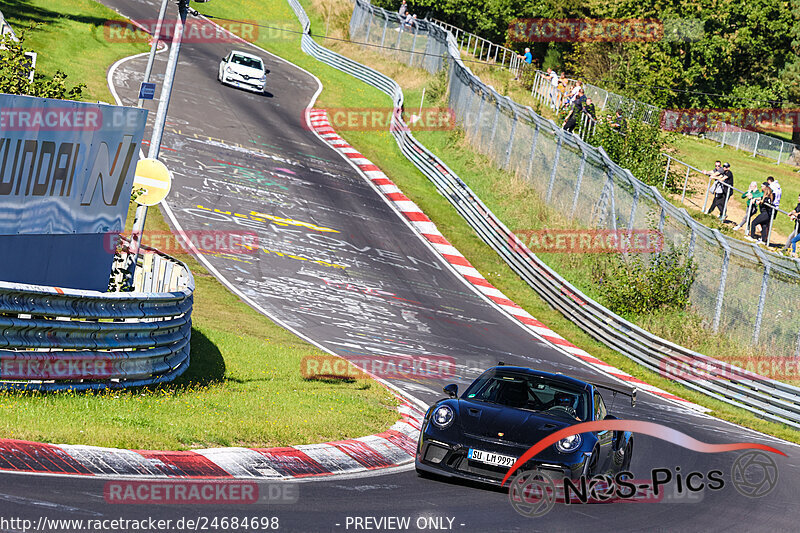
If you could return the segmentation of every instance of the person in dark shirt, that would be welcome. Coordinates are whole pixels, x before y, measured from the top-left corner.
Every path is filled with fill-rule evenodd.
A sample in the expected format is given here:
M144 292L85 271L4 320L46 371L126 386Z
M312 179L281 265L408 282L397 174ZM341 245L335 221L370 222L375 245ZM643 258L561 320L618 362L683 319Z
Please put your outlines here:
M626 120L622 113L621 109L617 109L615 115L611 121L610 127L616 130L621 133L625 133L627 127Z
M789 217L795 222L794 226L794 230L787 240L785 247L786 249L791 245L792 255L796 257L796 243L800 241L800 197L799 195L797 206L789 213Z
M775 209L774 204L774 194L770 188L768 182L764 181L762 185L762 189L764 196L756 201L760 207L760 214L751 222L750 234L747 238L750 240L755 240L755 228L761 225L761 233L760 238L764 244L768 244L768 239L773 210Z
M597 120L596 115L595 105L593 103L591 98L587 98L586 103L584 107L584 112L590 116L592 120L596 121Z
M724 220L725 218L727 203L733 191L734 181L733 175L730 169L730 164L726 162L722 166L722 172L711 174L718 182L714 184L715 190L715 195L712 204L707 213L711 214L714 209L718 208L720 213L719 220Z
M585 111L584 110L586 99L583 89L580 89L571 107L571 110L562 127L567 131L572 132L576 126L581 113Z

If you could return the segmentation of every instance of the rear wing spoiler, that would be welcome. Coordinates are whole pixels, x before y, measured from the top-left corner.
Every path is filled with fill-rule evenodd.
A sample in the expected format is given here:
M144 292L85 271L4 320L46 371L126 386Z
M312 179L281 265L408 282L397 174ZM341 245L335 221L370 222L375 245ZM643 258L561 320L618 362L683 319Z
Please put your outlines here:
M594 387L609 390L613 392L622 394L631 398L631 405L633 408L636 404L636 401L638 389L635 387L627 387L621 384L604 382L598 382L592 381L591 383Z

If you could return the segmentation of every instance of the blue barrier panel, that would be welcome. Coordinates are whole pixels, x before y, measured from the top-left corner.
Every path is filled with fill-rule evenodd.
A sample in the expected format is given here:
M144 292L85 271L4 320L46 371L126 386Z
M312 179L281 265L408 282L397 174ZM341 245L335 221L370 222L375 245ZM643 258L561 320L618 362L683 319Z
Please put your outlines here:
M0 258L0 280L80 289L105 290L114 253L106 248L103 234L123 230L147 114L146 110L116 106L11 95L0 95Z

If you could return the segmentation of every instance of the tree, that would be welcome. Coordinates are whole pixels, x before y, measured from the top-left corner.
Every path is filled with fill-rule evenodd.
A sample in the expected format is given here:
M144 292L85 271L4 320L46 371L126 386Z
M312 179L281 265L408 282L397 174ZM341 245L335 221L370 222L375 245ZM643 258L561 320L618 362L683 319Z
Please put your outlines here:
M29 82L30 68L30 58L24 53L33 51L24 47L24 33L17 43L7 35L2 39L0 49L0 93L19 95L26 95L47 98L77 100L81 98L85 84L79 84L70 88L66 84L67 75L60 70L51 78L36 72L33 82Z

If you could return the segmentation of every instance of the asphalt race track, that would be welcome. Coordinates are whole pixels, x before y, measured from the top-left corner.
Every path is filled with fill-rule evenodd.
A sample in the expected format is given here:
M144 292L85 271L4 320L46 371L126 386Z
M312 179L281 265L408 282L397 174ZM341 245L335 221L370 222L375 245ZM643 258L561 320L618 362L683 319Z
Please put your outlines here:
M317 81L302 70L260 52L268 67L268 95L256 95L217 83L217 64L234 44L184 44L160 159L176 174L168 205L183 230L245 232L258 238L258 249L244 253L213 252L204 256L224 280L270 316L331 351L346 357L394 355L427 356L455 362L454 375L390 381L404 392L428 404L442 395L441 386L452 381L464 386L498 360L583 377L591 376L593 371L536 338L470 288L424 243L361 175L306 128L302 112L318 91ZM545 518L525 518L514 511L505 492L466 484L419 479L411 468L356 478L334 478L298 484L298 501L293 504L222 506L158 506L108 505L102 496L106 479L0 474L0 509L3 515L37 520L43 515L53 518L164 518L229 516L276 517L284 531L355 531L353 517L411 517L411 531L420 528L463 531L595 530L606 531L675 530L710 531L795 531L800 480L797 447L716 420L644 393L635 409L619 399L610 411L620 417L660 422L707 443L764 442L784 451L789 457L773 456L779 467L779 483L770 495L755 500L741 495L730 486L658 503L556 506ZM654 438L637 435L632 467L637 478L649 478L651 468L680 468L680 472L722 470L727 482L736 453L700 454ZM120 63L112 79L125 105L134 105L146 56ZM152 19L158 14L157 1L104 0L106 4L135 19ZM161 53L153 72L163 73L167 53Z

